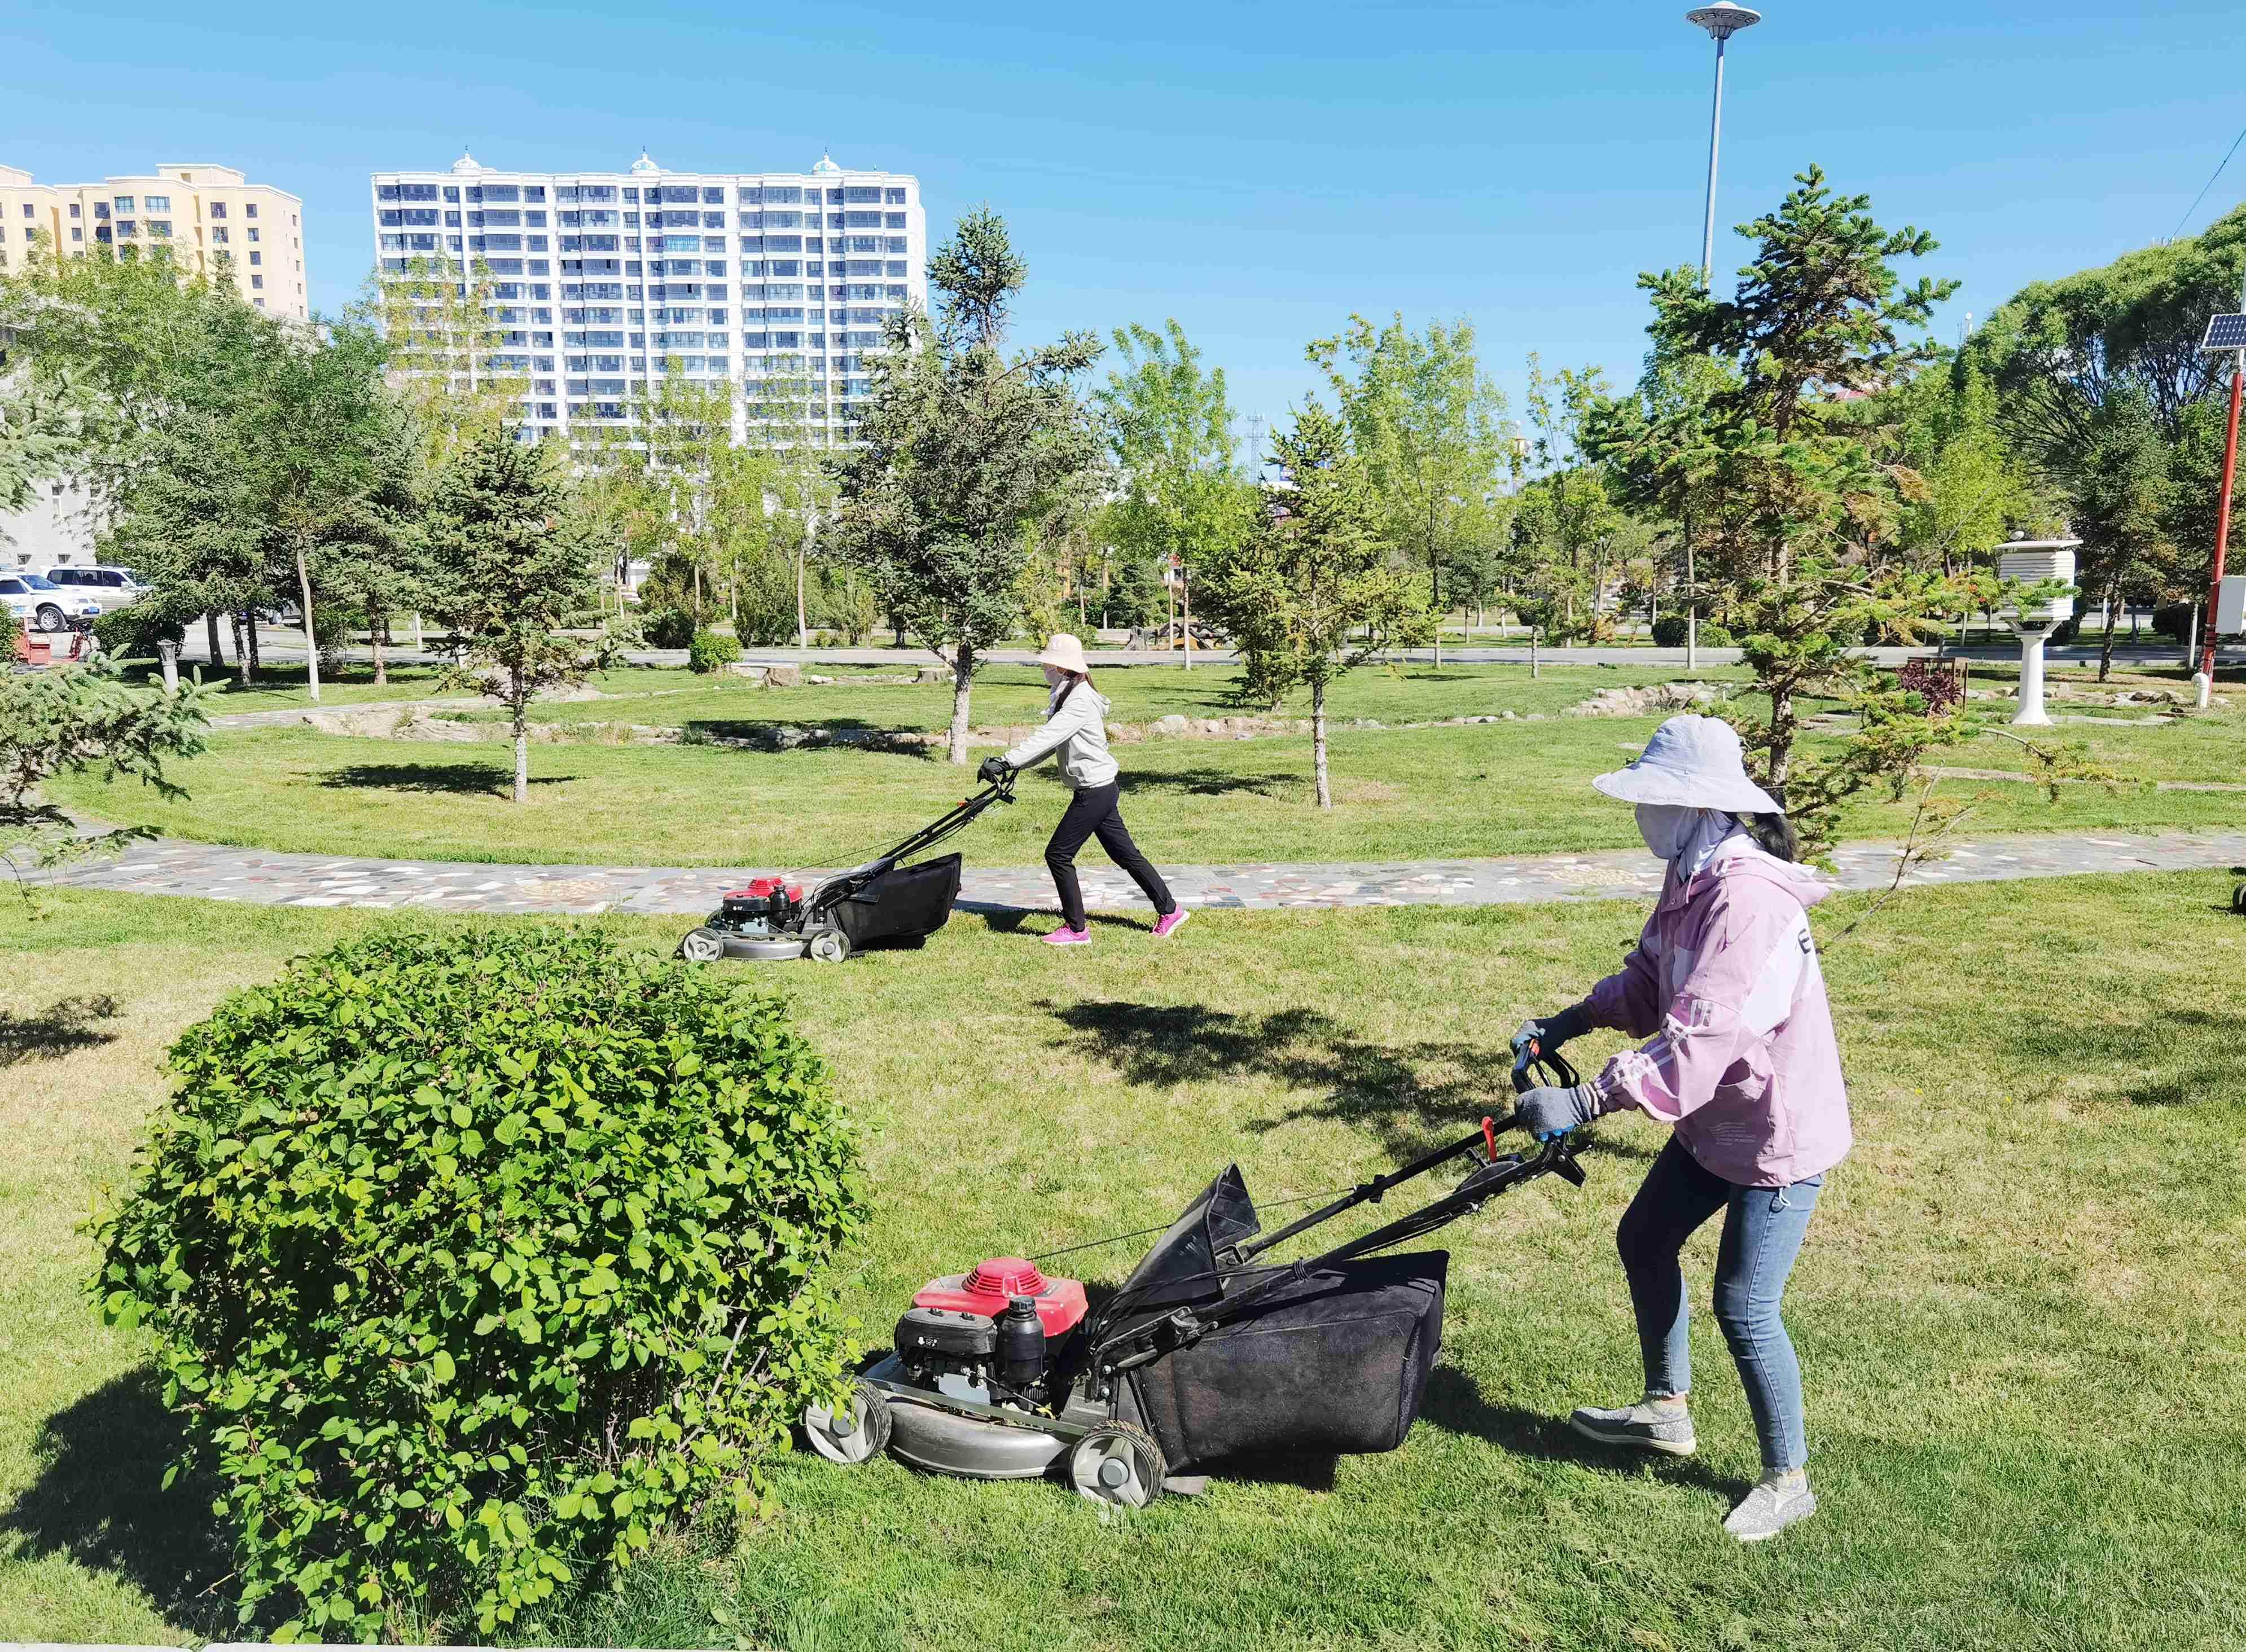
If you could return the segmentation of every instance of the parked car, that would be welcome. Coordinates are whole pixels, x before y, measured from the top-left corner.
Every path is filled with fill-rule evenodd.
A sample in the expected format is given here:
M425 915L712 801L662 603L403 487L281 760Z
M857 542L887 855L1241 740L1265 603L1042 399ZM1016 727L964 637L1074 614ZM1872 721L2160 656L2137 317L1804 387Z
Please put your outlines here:
M48 569L45 577L57 587L78 590L101 602L107 612L139 601L149 589L131 568L98 565L90 567L58 567Z
M38 574L24 571L0 574L0 596L11 614L29 629L58 633L91 622L104 611L104 603L85 592L59 587Z

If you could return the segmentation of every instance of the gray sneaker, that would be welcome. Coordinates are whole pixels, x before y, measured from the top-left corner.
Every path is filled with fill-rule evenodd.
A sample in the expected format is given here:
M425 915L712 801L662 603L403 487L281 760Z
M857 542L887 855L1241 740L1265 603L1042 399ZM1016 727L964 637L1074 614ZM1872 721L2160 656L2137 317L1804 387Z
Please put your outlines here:
M1601 1444L1678 1456L1691 1455L1698 1445L1688 1409L1664 1408L1643 1401L1618 1408L1576 1408L1569 1418L1570 1426L1580 1434Z
M1759 1542L1774 1537L1789 1526L1812 1515L1818 1504L1805 1479L1787 1484L1766 1479L1756 1485L1723 1522L1725 1530L1743 1543Z

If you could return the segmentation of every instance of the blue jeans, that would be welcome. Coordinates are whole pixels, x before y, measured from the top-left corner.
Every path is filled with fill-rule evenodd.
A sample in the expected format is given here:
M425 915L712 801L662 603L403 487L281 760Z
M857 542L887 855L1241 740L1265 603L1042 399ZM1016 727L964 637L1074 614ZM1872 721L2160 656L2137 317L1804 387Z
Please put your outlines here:
M1725 1212L1715 1277L1714 1311L1741 1375L1766 1469L1796 1469L1807 1462L1806 1434L1799 1363L1780 1314L1782 1295L1823 1183L1822 1174L1782 1187L1748 1187L1732 1183L1704 1169L1673 1136L1657 1158L1618 1226L1617 1246L1625 1269L1641 1343L1648 1392L1680 1395L1690 1390L1689 1313L1678 1257L1684 1241L1719 1209Z

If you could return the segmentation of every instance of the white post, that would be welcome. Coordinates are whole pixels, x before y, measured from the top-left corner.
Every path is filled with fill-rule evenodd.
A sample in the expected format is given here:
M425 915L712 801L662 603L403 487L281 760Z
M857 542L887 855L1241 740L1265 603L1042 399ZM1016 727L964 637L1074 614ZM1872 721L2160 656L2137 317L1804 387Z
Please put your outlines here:
M175 697L179 690L178 664L180 651L180 644L167 638L159 641L157 645L167 696ZM2202 704L2206 703L2202 695Z
M2048 626L2030 623L2021 626L2022 660L2018 708L2011 722L2014 725L2048 726L2052 723L2045 706L2044 658Z
M1717 185L1725 53L1727 34L1719 33L1716 37L1716 57L1711 123L1708 169L1704 212L1704 249L1702 267L1704 289L1711 285L1714 213L1713 203Z

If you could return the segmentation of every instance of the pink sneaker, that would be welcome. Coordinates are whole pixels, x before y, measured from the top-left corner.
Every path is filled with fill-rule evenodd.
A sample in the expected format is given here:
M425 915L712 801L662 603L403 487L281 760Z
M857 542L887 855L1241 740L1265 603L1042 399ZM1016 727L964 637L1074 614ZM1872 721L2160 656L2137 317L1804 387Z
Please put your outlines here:
M1189 915L1188 909L1180 905L1169 914L1160 917L1153 931L1154 937L1158 939L1166 938L1181 927Z
M1071 929L1065 925L1043 938L1045 944L1057 947L1088 944L1092 938L1088 927L1083 929Z

